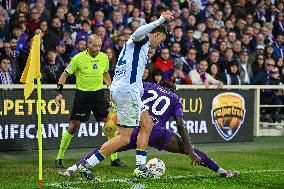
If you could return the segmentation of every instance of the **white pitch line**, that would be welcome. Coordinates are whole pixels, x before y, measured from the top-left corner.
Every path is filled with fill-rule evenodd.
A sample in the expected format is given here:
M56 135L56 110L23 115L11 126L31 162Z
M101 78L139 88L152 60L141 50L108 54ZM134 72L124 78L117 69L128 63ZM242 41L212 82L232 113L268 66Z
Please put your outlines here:
M131 189L143 189L147 187L143 184L139 183L135 183L135 180L137 179L124 178L126 179L107 179L105 180L101 179L97 179L94 181L81 180L79 181L72 181L58 182L43 184L46 186L51 186L55 188L59 188L66 189L66 188L73 189L80 189L82 188L72 187L72 185L87 183L85 184L98 183L113 183L111 182L124 183L129 184ZM158 180L177 179L181 179L181 178L185 179L186 178L190 178L200 176L208 176L217 175L215 174L197 174L193 175L187 175L167 176L160 178L158 178ZM283 172L284 174L284 170L273 169L270 169L266 170L257 170L239 171L240 176L242 174L260 173L271 172Z

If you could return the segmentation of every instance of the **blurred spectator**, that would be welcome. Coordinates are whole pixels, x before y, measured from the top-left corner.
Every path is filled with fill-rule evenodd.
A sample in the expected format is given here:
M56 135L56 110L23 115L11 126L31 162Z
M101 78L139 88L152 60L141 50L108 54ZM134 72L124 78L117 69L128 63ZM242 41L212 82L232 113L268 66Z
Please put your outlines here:
M106 32L106 30L104 26L98 26L96 29L96 33L102 40L102 46L103 50L105 48L113 48L113 43L112 39L107 37Z
M132 17L128 18L127 23L128 24L130 24L134 21L140 22L139 23L140 26L146 24L146 23L145 19L141 17L141 14L139 9L138 8L134 8L132 12Z
M274 68L275 66L275 61L272 59L266 59L265 64L265 70L256 74L252 82L252 84L263 85L279 85L280 83L280 79L277 79L274 74L276 74L279 70ZM280 105L282 103L278 94L278 90L269 89L265 89L261 91L260 98L261 104L265 104ZM280 121L280 108L271 108L271 116L274 122L275 121Z
M36 7L32 8L30 13L31 15L31 16L27 24L27 26L30 32L33 33L34 33L38 26L39 26L40 18L41 17L40 13Z
M205 16L206 18L205 14L205 11L202 11L199 6L197 2L196 1L192 1L191 8L190 12L196 17L196 20L201 21L205 21Z
M55 34L53 30L49 29L48 24L48 22L46 21L42 21L40 24L40 28L42 33L42 37L41 35L43 41L43 45L46 52L47 51L50 49L55 48L56 44L59 39L57 35Z
M0 84L15 84L14 79L11 73L10 72L11 67L10 62L10 60L8 56L6 55L1 55L0 58Z
M49 10L49 9L46 8L45 3L44 1L37 1L35 4L35 9L36 7L39 13L39 15L41 15L40 19L43 20L50 20L51 16L51 14Z
M79 39L76 43L76 45L74 49L70 54L70 58L72 58L77 54L80 52L84 51L87 47L87 43L85 39Z
M117 57L118 57L123 47L127 40L125 36L124 35L120 35L117 37L117 41L114 45L114 49L116 56Z
M203 85L205 85L205 87L209 87L210 84L217 85L219 86L217 87L222 87L223 85L224 84L220 81L213 78L210 74L206 73L206 71L208 68L208 62L205 60L200 60L200 62L198 64L196 69L189 72L189 77L192 81L192 84Z
M219 51L214 49L215 50L210 51L209 56L208 63L209 69L212 63L213 65L213 63L218 65L219 68L221 63L219 62L219 58L220 56Z
M51 29L54 33L56 37L54 38L58 40L55 41L62 39L64 35L63 31L61 27L61 22L59 18L58 17L54 17L52 20L51 25Z
M173 61L171 57L170 56L169 49L167 48L163 48L162 50L161 48L160 54L157 58L157 59L154 64L154 68L157 69L159 69L163 71L164 72L168 71L169 70L173 69Z
M273 32L272 32L274 36L278 36L279 34L283 34L284 30L284 25L283 20L284 22L284 17L283 12L279 12L276 17L275 21L273 23Z
M224 21L222 20L223 16L223 12L221 11L217 11L215 15L215 19L213 25L214 28L221 29L219 28L224 27Z
M172 43L170 50L171 50L170 53L171 57L174 58L180 58L181 56L181 48L180 43L176 42Z
M284 34L279 34L277 37L275 42L274 43L274 56L276 57L280 57L284 58L284 45L283 47L284 41L284 36L283 36Z
M258 74L258 72L260 72L264 71L264 65L265 59L264 55L261 54L257 55L257 56L252 66L252 71L254 76Z
M60 76L64 70L64 66L63 65L64 63L57 54L55 50L51 49L47 52L46 73L47 73L47 84L55 84L57 83Z
M73 14L71 13L73 12L68 12L66 15L66 31L67 31L71 33L72 33L78 30L80 26L75 20L75 18Z
M257 8L255 16L255 18L254 18L258 23L263 24L266 22L266 8L265 4L261 3L260 3Z
M0 15L4 17L6 21L7 20L8 21L10 17L8 11L6 11L11 9L4 9L3 6L2 7L0 3Z
M132 31L129 27L125 27L122 31L122 33L125 37L127 41L130 37L132 33Z
M177 26L174 29L174 36L171 40L169 44L170 44L171 47L172 43L176 42L180 44L181 50L181 54L185 55L184 54L186 53L186 49L187 49L186 45L183 40L183 31L181 27Z
M19 3L17 5L15 12L12 14L11 14L9 22L10 26L10 31L20 20L22 16L25 20L23 21L27 21L28 15L29 17L29 12L28 5L26 1L19 1ZM7 9L5 10L10 10L11 7L10 7ZM8 5L6 4L6 6L10 6ZM2 1L5 2L7 1ZM5 7L4 5L3 7Z
M154 13L155 13L155 10L152 4L152 1L150 0L144 0L144 3L143 10L142 10L144 14L145 18L147 22L148 24L150 20L150 16ZM125 8L126 10L126 5Z
M4 41L5 40L6 40L8 36L7 35L9 32L9 28L7 23L4 17L2 16L0 16L0 40Z
M14 36L12 36L9 41L10 43L10 50L9 54L6 54L9 56L10 60L11 67L9 68L11 68L10 73L11 71L12 76L14 79L15 83L18 83L20 79L21 74L20 69L18 63L17 57L18 55L16 51L17 42L17 38Z
M142 79L142 80L146 82L150 82L150 77L149 79L150 71L148 67L146 67L143 74Z
M249 84L251 83L251 79L253 76L253 75L252 71L251 66L248 62L248 58L249 54L247 50L245 49L244 49L241 51L239 64L240 70L240 76L242 84Z
M162 70L158 69L154 69L152 73L152 82L158 84L164 81L163 79L164 73Z
M90 24L88 20L83 20L81 23L81 27L82 29L78 31L77 35L76 33L75 45L77 41L82 39L86 41L88 40L88 37L91 32L90 28ZM73 36L75 35L74 33Z
M226 48L223 61L222 61L220 65L219 63L220 72L222 73L226 73L229 67L230 62L234 61L235 60L233 54L234 56L233 51L233 49L231 48Z
M273 45L274 44L270 43L266 45L264 54L265 54L266 59L271 58L275 59L274 58L274 50Z
M102 11L98 11L96 12L95 13L95 17L92 21L92 24L98 26L104 25L104 13Z
M112 18L113 28L117 30L120 30L124 25L122 21L122 16L120 12L118 11L114 11L113 14Z
M186 39L185 37L186 47L187 49L191 47L198 49L200 48L200 44L198 40L194 38L194 34L195 30L194 26L189 26L188 28L187 26L186 33Z
M234 60L229 63L229 68L226 74L225 73L226 79L225 84L228 85L239 85L243 84L241 82L239 68L238 62Z
M108 57L109 61L109 73L112 80L113 78L115 73L115 69L117 62L117 60L114 50L110 48L108 48L104 51Z
M212 63L214 64L211 64L209 71L209 74L215 79L223 82L225 81L224 74L223 76L222 71L221 73L219 67L216 63Z
M164 80L168 82L168 83L175 84L192 84L192 81L189 79L188 74L188 73L182 71L183 64L184 64L182 60L178 58L175 58L174 60L174 64L173 69L166 71L164 75Z
M62 40L61 40L57 42L56 48L56 52L61 62L63 62L63 66L65 67L69 64L70 60L70 57L67 55L66 50L66 46L67 46L65 42Z
M284 61L283 63L283 58L279 57L278 57L275 62L275 66L281 71L281 68L283 67Z
M209 51L210 45L208 41L205 41L201 42L201 50L198 55L199 59L207 59L209 55Z
M187 52L186 56L181 58L181 59L184 63L182 69L182 71L188 74L191 70L196 69L197 65L196 57L197 53L197 50L195 48L191 47L187 50Z

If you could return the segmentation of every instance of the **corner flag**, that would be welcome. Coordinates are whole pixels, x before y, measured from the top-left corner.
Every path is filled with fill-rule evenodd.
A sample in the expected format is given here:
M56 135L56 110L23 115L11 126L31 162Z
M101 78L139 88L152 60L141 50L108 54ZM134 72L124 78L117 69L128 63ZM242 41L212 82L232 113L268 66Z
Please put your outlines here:
M42 185L43 181L42 170L42 138L41 117L41 84L40 80L41 76L40 69L40 35L35 35L33 38L31 47L27 62L21 77L20 82L25 83L24 88L24 94L25 100L29 97L32 92L34 88L34 79L37 79L37 93L38 99L37 104L38 126L38 139L39 161L39 172L38 185Z
M32 41L32 45L31 48L26 65L22 74L20 81L23 83L25 83L24 92L25 99L27 99L29 97L33 90L34 86L34 79L40 78L41 77L40 68L40 35L35 35Z

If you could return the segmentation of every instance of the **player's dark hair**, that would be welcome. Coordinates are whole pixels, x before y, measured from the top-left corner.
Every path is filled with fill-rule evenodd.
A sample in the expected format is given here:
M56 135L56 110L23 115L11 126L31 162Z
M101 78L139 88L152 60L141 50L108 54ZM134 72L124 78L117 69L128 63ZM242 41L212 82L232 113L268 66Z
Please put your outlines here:
M157 33L157 32L166 34L166 36L168 32L167 31L164 25L160 25L158 26L151 31L150 33Z
M164 88L168 89L173 92L176 92L176 85L174 83L170 83L165 81L163 83L162 81L159 85Z

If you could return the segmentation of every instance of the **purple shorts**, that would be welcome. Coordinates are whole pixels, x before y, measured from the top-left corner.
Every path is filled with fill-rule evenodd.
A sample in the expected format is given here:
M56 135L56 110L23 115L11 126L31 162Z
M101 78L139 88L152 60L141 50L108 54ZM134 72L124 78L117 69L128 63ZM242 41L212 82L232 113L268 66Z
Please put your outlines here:
M168 130L163 127L156 125L155 125L152 130L151 134L149 138L149 146L152 147L153 147L161 151L162 150L164 150L170 139L173 135L174 134L172 131ZM136 142L139 130L139 128L135 128L131 136L130 143L122 149L125 150L132 149L136 149Z

